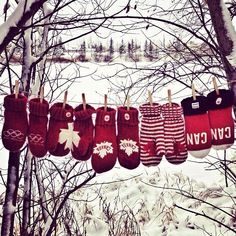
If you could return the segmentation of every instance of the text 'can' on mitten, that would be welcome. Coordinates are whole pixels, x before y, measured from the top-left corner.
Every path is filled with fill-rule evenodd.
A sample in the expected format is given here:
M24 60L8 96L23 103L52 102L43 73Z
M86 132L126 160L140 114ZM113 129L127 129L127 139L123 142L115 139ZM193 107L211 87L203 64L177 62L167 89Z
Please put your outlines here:
M185 130L187 149L188 151L193 157L200 158L206 157L209 153L212 145L212 140L210 126L209 119L207 111L208 111L208 106L206 97L202 96L196 96L196 99L193 99L193 97L185 98L187 99L182 100L181 104L183 109L185 124Z

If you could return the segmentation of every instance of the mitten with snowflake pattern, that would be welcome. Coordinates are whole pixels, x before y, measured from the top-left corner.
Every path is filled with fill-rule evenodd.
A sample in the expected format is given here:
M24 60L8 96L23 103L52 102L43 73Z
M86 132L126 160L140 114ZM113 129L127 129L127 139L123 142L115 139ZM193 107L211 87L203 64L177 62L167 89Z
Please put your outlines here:
M118 160L121 166L122 166L128 169L134 169L139 166L140 162L139 143L139 131L138 122L139 124L138 117L138 111L136 108L130 107L128 111L126 107L119 107L118 110L118 117L117 121L118 135L117 139L118 151Z
M115 165L117 158L117 151L116 132L115 117L116 113L115 109L108 107L105 111L104 107L99 107L96 112L97 116L96 115L95 130L95 135L93 149L92 160L92 166L95 171L95 172L100 173L108 171L112 169Z

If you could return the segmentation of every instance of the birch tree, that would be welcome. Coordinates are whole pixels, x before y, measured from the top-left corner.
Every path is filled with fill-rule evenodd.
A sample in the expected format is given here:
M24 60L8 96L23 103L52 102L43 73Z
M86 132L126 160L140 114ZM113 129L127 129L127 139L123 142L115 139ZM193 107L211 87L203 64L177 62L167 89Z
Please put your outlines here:
M164 34L171 36L168 42L164 41L159 44L160 56L164 57L156 63L151 63L145 67L128 67L124 64L120 72L111 76L125 76L119 73L131 70L134 74L143 70L143 77L136 81L130 80L129 86L117 85L110 80L113 85L126 96L132 92L135 87L140 89L139 96L143 96L146 92L148 86L152 86L153 92L162 89L165 85L174 81L189 89L193 81L198 81L206 90L210 89L208 80L206 84L205 76L215 76L226 81L231 89L236 92L235 79L235 56L236 48L235 31L231 21L232 15L227 8L234 6L235 2L226 5L223 0L212 0L202 1L198 0L174 1L164 8L157 3L150 5L146 0L141 4L126 0L120 7L115 1L85 1L67 0L59 1L33 0L10 1L6 0L4 10L4 22L0 27L0 54L4 57L0 70L1 76L6 70L8 75L8 92L12 93L15 75L14 70L10 65L10 61L17 47L22 48L23 57L21 74L19 78L21 85L21 91L27 96L37 96L41 86L47 84L51 89L49 96L51 101L57 98L56 92L60 87L57 79L50 79L46 64L47 58L52 50L61 44L66 44L92 33L102 36L100 29L117 31L123 33L132 33L140 29L150 42L155 46L155 38ZM79 164L68 164L68 168L65 174L61 175L62 168L51 162L52 168L58 176L54 179L62 178L63 182L55 194L55 183L48 172L45 182L42 176L43 167L48 160L38 162L27 150L27 145L23 150L13 153L9 152L9 160L1 235L13 235L19 183L22 176L24 176L22 211L18 211L21 235L28 235L37 229L38 234L51 235L57 231L57 224L59 216L63 215L64 208L69 197L78 189L87 184L95 175L92 170L88 170L85 165L81 170L83 178L74 172ZM67 37L58 43L57 39L60 34L66 32L72 32L70 37ZM39 196L33 192L32 179L37 183L37 189ZM161 33L149 38L148 34L151 29ZM196 41L201 47L194 48L190 45L190 41ZM31 215L35 207L34 202L37 206L37 217ZM65 82L64 87L73 83L73 79ZM68 16L63 14L64 10L69 12ZM185 65L189 64L194 65L192 68ZM76 181L79 177L80 181Z

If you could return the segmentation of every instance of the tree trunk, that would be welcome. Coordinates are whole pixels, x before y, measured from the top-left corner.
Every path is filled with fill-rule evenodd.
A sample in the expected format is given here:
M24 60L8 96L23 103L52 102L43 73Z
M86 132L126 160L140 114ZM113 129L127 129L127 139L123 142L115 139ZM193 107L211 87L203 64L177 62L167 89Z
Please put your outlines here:
M28 9L29 10L24 11L20 18L18 19L13 19L17 21L15 21L16 26L10 26L10 27L7 32L2 41L0 39L0 54L2 53L7 46L22 29L22 28L29 19L40 9L47 0L35 0L31 2L33 3L28 3L30 5ZM13 14L18 15L16 14L21 13L21 7L23 6L18 5L19 7L19 8L17 7L13 13ZM26 1L23 2L18 4L23 4L24 4L28 2ZM1 25L4 27L6 27L6 25Z
M212 22L216 35L217 40L219 45L219 49L222 61L225 71L227 79L229 86L234 93L234 106L235 108L236 106L236 68L230 64L227 58L232 52L233 48L233 40L230 38L228 30L226 27L221 4L222 4L222 0L209 0L207 1L211 17ZM236 114L236 110L234 107L234 113Z
M5 200L3 208L3 214L1 232L1 236L11 236L15 234L13 234L14 228L14 224L15 210L17 199L17 194L19 182L19 170L20 156L20 152L9 152L8 172L7 181L7 186L5 196Z
M30 189L32 170L32 155L29 150L28 152L25 159L24 179L24 194L23 209L22 222L21 235L27 236L28 234L28 229L27 231L30 221L30 209L31 193Z

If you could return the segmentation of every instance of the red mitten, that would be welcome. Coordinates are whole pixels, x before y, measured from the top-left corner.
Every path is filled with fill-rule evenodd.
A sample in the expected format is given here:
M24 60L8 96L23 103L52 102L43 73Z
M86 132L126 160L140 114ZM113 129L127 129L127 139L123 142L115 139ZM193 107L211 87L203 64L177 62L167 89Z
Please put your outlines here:
M223 89L219 89L219 95L217 95L215 91L212 92L207 95L209 109L208 114L210 122L212 137L212 144L214 149L220 150L224 150L228 148L233 145L234 141L234 121L232 115L232 107L234 99L234 95L232 91Z
M92 115L95 111L95 109L91 106L87 104L86 105L86 110L83 109L83 104L82 104L75 108L74 113L75 117L74 126L74 131L78 131L79 132L80 140L78 145L76 147L73 143L72 155L75 159L80 160L88 160L90 157L92 153L93 137L93 132L94 128L92 120Z
M140 159L143 165L148 166L155 166L159 164L160 163L165 152L164 145L164 135L163 120L161 117L161 105L157 103L153 103L153 105L148 104L144 104L139 107L139 109L142 115L140 135Z
M49 105L47 101L45 100L41 103L39 98L34 98L36 99L31 99L29 102L29 112L30 110L29 119L29 128L28 141L30 150L33 155L37 157L42 157L46 155L47 151L46 145L47 127L48 117L47 117L49 109Z
M167 103L162 106L162 114L164 118L164 129L165 151L166 160L173 164L180 164L186 161L187 157L187 150L185 140L185 130L184 121L182 117L182 109L179 105L175 103L170 103L172 104Z
M134 169L139 166L140 162L139 147L139 142L138 111L136 108L130 107L130 111L129 109L128 111L126 107L119 107L118 110L118 117L117 121L118 133L117 142L118 140L118 160L121 166L122 166L128 169Z
M24 96L19 94L17 99L15 98L15 94L11 94L13 95L9 95L4 98L4 105L5 109L4 116L5 120L4 121L2 133L2 141L5 148L12 152L16 152L20 150L20 148L24 145L26 138L28 126L27 114L26 110L27 98Z
M112 108L107 107L107 111L104 110L104 107L101 107L97 109L97 113L95 127L95 135L93 148L92 161L92 166L94 170L98 173L100 173L105 172L111 170L114 166L116 162L117 157L117 153L116 132L115 119L116 111Z
M72 145L72 134L73 134L77 135L79 141L79 138L77 133L73 133L73 109L70 105L66 104L64 109L63 107L63 103L55 103L50 109L50 117L48 133L47 140L47 147L50 153L51 154L55 156L64 156L68 154Z
M202 158L208 155L209 151L210 153L212 139L211 137L211 133L208 114L207 115L208 106L206 97L202 96L196 96L196 101L191 97L182 100L181 104L183 108L185 123L185 130L187 149L189 153L193 156L197 158Z

